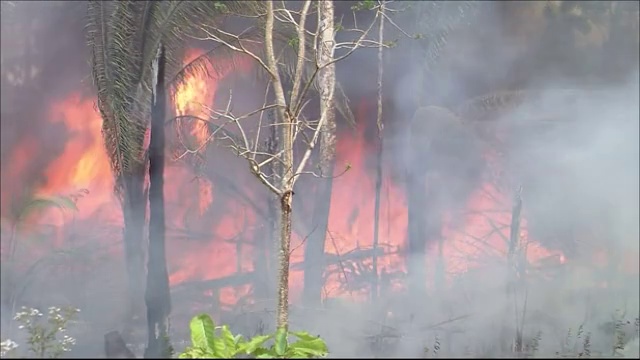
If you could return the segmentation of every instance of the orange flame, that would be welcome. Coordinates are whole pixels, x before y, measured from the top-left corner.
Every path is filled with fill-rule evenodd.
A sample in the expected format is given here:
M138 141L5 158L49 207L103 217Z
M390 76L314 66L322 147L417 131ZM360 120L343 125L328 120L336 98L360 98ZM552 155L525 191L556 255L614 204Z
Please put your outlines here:
M228 199L216 193L216 186L210 180L199 178L197 187L187 186L195 175L188 167L167 167L165 197L167 204L167 225L169 229L187 227L186 222L193 222L206 239L202 241L188 239L186 235L179 239L169 239L167 248L171 284L175 285L186 281L214 279L254 270L253 260L257 255L253 241L266 241L247 233L247 229L255 229L258 224L256 213L236 199ZM93 107L92 101L73 94L63 101L55 104L51 109L52 121L62 121L70 134L63 153L45 169L46 181L41 191L48 194L70 193L82 188L90 189L91 194L79 201L79 218L84 219L110 214L118 224L122 224L122 215L113 193L113 178L102 140L100 116ZM366 154L372 150L367 143L362 125L355 137L338 137L337 160L334 180L328 231L325 247L326 254L341 256L351 251L372 247L375 180L366 169ZM379 274L405 271L405 265L401 250L406 241L408 219L403 189L386 176L382 185L383 192L380 217L380 246L385 252L378 258ZM476 265L468 258L483 258L483 254L469 242L469 237L463 233L482 236L494 230L482 215L467 215L461 232L446 232L447 239L443 248L447 273L454 274ZM176 115L209 118L207 106L212 106L219 82L232 71L232 67L219 67L218 76L210 79L193 76L176 90L174 101ZM358 277L357 271L348 274L338 265L327 267L328 275L325 286L325 297L348 296L358 300L367 295L368 288L353 286ZM485 211L510 201L488 183L473 193L467 204L467 210ZM194 139L195 148L204 155L206 150L204 146L211 134L207 122L197 121L190 123L180 120L178 127L190 124L188 135ZM222 304L234 304L251 290L248 285L223 289L217 293ZM302 242L307 234L294 234L292 242L292 264L303 260ZM292 302L300 295L303 271L295 270L290 275L291 296ZM37 147L36 143L23 142L16 150L15 160L21 164L27 162L19 156L25 157ZM527 254L532 261L552 253L531 241ZM507 244L497 232L486 240L495 251L505 252ZM509 210L492 215L495 223L510 219ZM367 110L364 103L357 109L358 117L363 119ZM199 55L202 51L191 51L186 56L185 63ZM342 174L346 163L351 164L351 170ZM371 265L371 258L362 261L366 267ZM526 221L523 221L523 234L526 238ZM206 220L203 214L218 211L214 216L207 214ZM345 288L345 282L350 283L351 291ZM15 165L14 171L20 172L20 165ZM195 205L198 214L192 213ZM246 64L239 68L249 68Z

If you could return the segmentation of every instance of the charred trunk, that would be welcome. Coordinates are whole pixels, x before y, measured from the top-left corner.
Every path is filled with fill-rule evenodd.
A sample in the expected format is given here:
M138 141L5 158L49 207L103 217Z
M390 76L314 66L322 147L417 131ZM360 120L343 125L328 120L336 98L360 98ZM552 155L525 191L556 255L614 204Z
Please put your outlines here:
M149 191L150 211L148 265L145 299L147 309L148 343L145 352L145 358L167 358L171 356L168 344L169 316L171 306L169 288L168 273L166 264L165 243L165 218L163 188L164 184L164 160L165 142L164 123L166 107L166 97L164 85L165 59L164 47L160 46L159 55L156 61L157 80L153 95L149 152L149 172L150 186Z
M112 359L117 358L126 359L130 359L135 358L135 354L128 348L125 342L119 332L116 331L112 331L104 335L105 353L105 357Z
M124 186L122 206L124 218L124 237L125 263L128 281L129 309L127 317L128 321L134 321L140 318L142 313L144 298L143 294L145 273L144 262L143 242L144 234L144 224L146 216L146 191L145 189L143 167L141 166L142 170L122 175L122 179Z

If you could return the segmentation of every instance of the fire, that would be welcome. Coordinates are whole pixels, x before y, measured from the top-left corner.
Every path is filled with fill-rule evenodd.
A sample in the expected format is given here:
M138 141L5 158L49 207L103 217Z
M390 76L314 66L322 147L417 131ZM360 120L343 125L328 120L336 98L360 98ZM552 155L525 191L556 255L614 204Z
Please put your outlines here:
M80 189L88 189L91 193L90 200L83 202L80 216L86 219L102 206L114 202L113 190L114 183L109 161L102 138L101 127L102 122L99 114L94 110L93 99L82 99L79 94L73 94L66 99L59 103L54 104L50 112L52 122L63 122L67 129L69 138L62 154L45 169L46 182L41 189L43 193L51 195L63 193L70 194Z
M168 236L167 248L170 281L173 286L189 281L217 279L255 270L253 260L257 255L254 241L265 241L256 214L241 201L217 192L216 184L199 176L186 166L168 166L166 176L165 198L167 205L167 227L170 231L192 226L201 235ZM69 194L81 189L88 189L91 194L78 201L79 219L88 220L99 216L102 222L107 213L113 222L122 226L122 216L119 204L113 194L113 179L102 139L100 114L93 108L94 99L86 99L77 94L53 105L50 112L52 122L62 122L69 133L63 152L44 169L45 181L39 191L48 194ZM330 256L341 256L357 250L371 249L373 237L375 179L365 166L368 154L375 153L364 137L365 127L361 126L355 136L337 138L337 159L325 251ZM383 252L378 258L378 275L403 273L406 269L401 251L406 241L408 216L403 188L387 176L383 179L380 217L379 244ZM493 231L490 225L482 215L466 215L461 231L447 233L443 251L447 274L455 274L475 266L474 261L484 257L466 234L474 234L481 237ZM213 106L219 82L232 73L233 67L217 66L217 76L210 78L192 76L174 94L175 115L208 118L208 106ZM369 291L367 287L358 285L359 277L369 271L372 259L369 254L358 270L352 262L347 272L344 264L328 266L324 297L348 296L354 299L362 299ZM204 156L207 150L204 145L212 134L206 122L181 119L176 123L190 138L182 140L193 150ZM510 203L495 187L485 183L470 198L466 207L470 212L494 210L497 205ZM38 149L37 142L24 141L14 152L12 170L20 174L29 157ZM222 304L235 304L251 290L249 285L224 287L215 295ZM303 261L303 241L308 234L294 234L291 264ZM302 280L302 270L292 270L290 277L291 297L293 301L300 295ZM528 258L533 261L552 253L531 241L528 250ZM505 253L507 245L498 232L485 241L496 251ZM510 216L508 207L505 211L492 215L495 223L509 222ZM357 118L364 119L370 111L363 102L357 110ZM235 61L234 65L242 71L249 69L249 62ZM190 51L185 58L185 63L200 55L202 51ZM351 169L343 174L346 163L351 164ZM526 220L523 220L523 234L526 238ZM240 186L246 180L235 180Z

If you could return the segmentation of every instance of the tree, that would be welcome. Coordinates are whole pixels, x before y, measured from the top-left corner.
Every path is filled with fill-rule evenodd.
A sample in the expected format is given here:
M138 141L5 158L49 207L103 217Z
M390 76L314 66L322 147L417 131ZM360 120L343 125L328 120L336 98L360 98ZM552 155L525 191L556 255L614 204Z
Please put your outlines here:
M424 158L424 154L436 152L434 148L418 150L424 143L423 135L430 134L439 138L444 138L443 134L436 133L443 127L450 130L461 128L447 120L453 118L449 113L425 106L432 105L434 98L430 98L426 95L433 92L427 89L438 82L440 58L450 36L455 30L467 26L478 11L478 2L467 1L451 2L425 1L410 4L413 8L408 14L408 21L417 24L416 46L411 47L413 59L418 61L416 78L418 86L412 106L415 112L407 128L407 142L411 156L406 169L406 191L408 195L408 245L409 259L408 270L410 282L409 289L416 298L422 298L426 290L426 253L428 243L440 239L442 210L432 205L437 203L429 196L436 196L440 186L448 185L432 183L428 186L432 190L427 191L426 182L431 164ZM424 129L435 125L439 130L429 129L426 133Z
M272 1L265 2L263 41L257 45L246 36L249 32L245 30L239 36L219 28L202 28L207 35L206 40L212 40L235 52L251 58L267 76L267 98L263 106L243 115L235 115L232 110L233 98L230 93L226 109L211 111L210 121L215 136L248 161L252 174L270 191L277 196L279 203L279 239L277 329L286 331L288 327L288 285L290 250L292 230L292 208L295 183L302 174L311 174L324 177L328 174L318 174L307 169L309 160L332 112L332 105L337 87L331 66L346 58L359 48L385 46L367 37L374 23L364 30L355 29L351 30L356 35L354 40L336 43L326 25L333 8L329 1L324 1L318 5L319 20L314 31L308 31L307 20L312 12L310 0L300 3L300 9L293 9ZM275 122L269 127L277 128L277 141L270 142L275 148L274 153L260 147L260 135L263 127L261 115L273 110ZM321 109L316 119L311 118L306 108L311 89L319 89ZM259 116L256 127L250 130L245 121ZM281 36L288 28L292 37L281 41ZM277 173L273 174L269 168L273 162L277 164ZM232 132L224 127L230 124L235 125L237 133ZM286 57L292 52L288 49L296 50L293 57ZM340 52L339 56L332 56L332 50Z
M149 246L147 280L145 299L147 309L148 341L145 358L170 357L170 351L168 347L168 333L169 329L168 318L171 308L168 273L166 264L165 241L165 217L164 198L165 134L164 126L167 103L165 87L165 66L166 60L164 48L161 44L158 56L153 65L155 78L152 99L151 128L149 150L149 197L150 209L149 232Z
M335 32L334 19L334 9L332 1L320 1L318 5L318 16L320 40L319 66L323 68L318 74L320 86L320 111L326 118L321 126L319 140L320 149L318 168L319 174L322 178L316 191L314 206L313 218L317 223L305 244L304 259L304 289L303 296L305 301L311 305L316 305L320 303L324 264L324 248L330 209L336 149L336 130L334 100L333 94L335 87L335 64L331 63L334 57Z
M175 69L181 51L186 45L183 37L202 23L209 24L228 11L238 9L248 10L256 7L256 2L229 2L221 3L210 1L143 1L103 2L89 2L88 13L88 42L92 52L91 63L94 83L97 89L97 105L103 119L103 132L107 149L116 181L116 193L120 196L124 220L124 240L130 302L130 318L137 315L143 302L142 290L144 286L144 258L143 245L147 192L145 183L148 155L143 145L149 121L150 107L148 100L151 95L153 76L150 64L156 56L161 38L166 49L167 69Z

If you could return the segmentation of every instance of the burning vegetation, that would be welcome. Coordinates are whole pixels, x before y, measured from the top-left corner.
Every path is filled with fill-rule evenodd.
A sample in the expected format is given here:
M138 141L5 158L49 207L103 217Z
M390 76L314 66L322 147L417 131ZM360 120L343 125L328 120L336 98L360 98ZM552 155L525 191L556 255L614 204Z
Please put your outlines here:
M293 164L303 163L289 201L286 195L286 172L275 165L253 166L271 161L264 153L287 136L271 130L278 125L276 76L254 76L271 66L253 37L265 37L263 29L237 43L224 31L198 29L181 47L166 43L173 57L167 65L166 167L163 174L168 282L171 289L171 336L181 338L191 316L204 312L249 336L274 317L279 246L279 202L288 201L292 214L287 287L291 326L304 326L320 333L337 354L415 355L427 344L424 355L492 356L555 349L538 331L556 331L569 323L578 333L567 335L557 355L603 353L611 341L596 339L596 332L614 336L613 356L637 339L638 296L628 286L638 279L638 223L625 213L638 202L630 201L637 179L627 171L637 153L626 131L637 128L636 109L617 117L613 114L635 104L624 92L637 92L637 84L620 85L618 70L604 88L615 95L601 96L581 84L568 91L533 85L519 73L510 79L447 78L442 73L475 72L450 46L473 52L470 30L451 19L451 46L434 37L436 45L419 47L420 35L392 50L371 30L369 43L351 40L354 48L376 43L391 60L376 65L336 62L334 106L336 126L330 175L318 173L324 138L325 90L300 96L301 110L296 114L296 81L274 63L288 97L286 119L298 114L290 148ZM144 265L149 211L146 201L137 218L130 218L136 196L148 198L147 155L150 134L144 119L151 116L150 100L130 108L131 118L108 112L116 107L80 87L34 101L24 101L40 73L17 85L12 64L30 55L26 53L3 59L2 127L9 145L2 147L2 314L13 314L22 306L74 305L83 309L81 327L122 342L115 328L131 343L141 342L143 289ZM579 46L605 48L623 32L598 16L584 20L593 11L563 1L547 7L521 5L479 10L465 1L462 10L476 22L486 21L482 11L511 19L535 13L543 24L558 24L563 16L587 21L600 35L580 31ZM109 143L115 132L107 123L112 118L142 126L136 163L115 156ZM542 77L549 73L540 64L528 64L528 56L550 42L547 32L535 30L504 37L505 44L520 40L532 46L504 55L514 68L530 66ZM389 4L364 2L354 4L357 12L375 14L374 25L382 20L397 33L408 32L396 26L395 17L416 22L407 11L383 13ZM392 74L379 75L380 99L371 93L376 81L362 82L367 90L355 89L347 72L381 71L383 65ZM598 305L614 311L621 305L605 299L613 293L631 303L603 331ZM458 335L465 342L503 341L488 348L458 349ZM412 24L409 32L436 34L438 25ZM454 82L465 89L447 97L446 90L428 88ZM316 205L324 200L328 206L324 236ZM281 48L299 55L304 46L291 40ZM637 9L620 15L637 30ZM3 320L2 339L13 336L13 324ZM341 337L358 332L351 346L340 347ZM404 46L419 48L414 55L396 55ZM305 283L305 273L318 270L319 280ZM451 11L436 2L427 13ZM539 30L545 27L530 19L523 27ZM590 118L611 116L611 126ZM319 254L308 243L323 240ZM618 5L604 12L610 17L621 11ZM478 62L487 62L488 55L477 50ZM406 79L419 75L423 83L415 85ZM212 44L234 50L211 52ZM331 28L356 27L346 21ZM527 90L495 92L500 87ZM244 119L238 115L263 108ZM331 77L320 71L320 83ZM425 53L432 68L423 67ZM627 16L635 10L635 24ZM611 145L616 135L622 145Z

